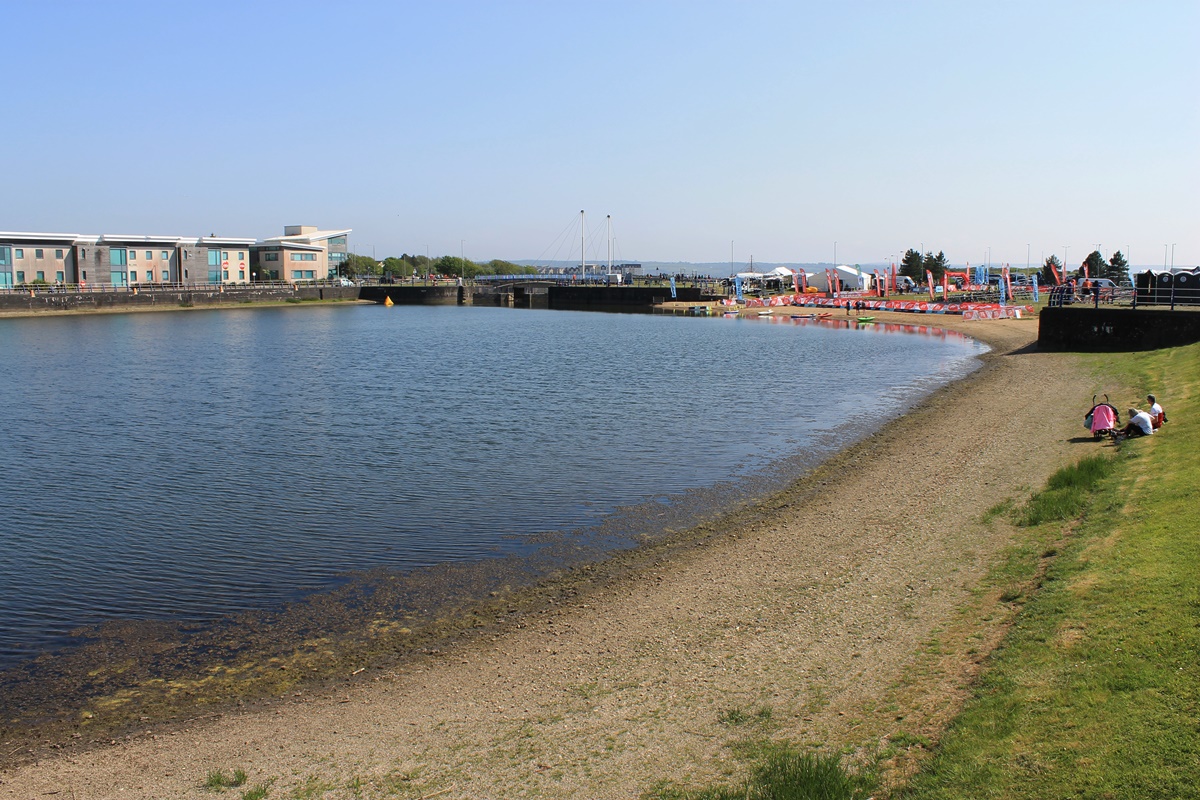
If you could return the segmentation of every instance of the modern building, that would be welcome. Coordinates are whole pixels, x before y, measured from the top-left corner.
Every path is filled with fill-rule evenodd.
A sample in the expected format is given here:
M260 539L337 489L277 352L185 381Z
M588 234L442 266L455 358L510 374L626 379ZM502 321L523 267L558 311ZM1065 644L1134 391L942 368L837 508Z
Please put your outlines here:
M254 248L253 270L269 277L265 278L295 283L329 278L341 274L341 267L348 257L347 238L351 230L321 230L314 226L295 225L284 227L284 235L261 240Z
M13 232L0 231L0 289L29 285L79 285L85 287L127 287L169 284L236 284L264 280L300 282L327 278L346 259L348 230L321 231L311 226L287 226L284 236L260 241L250 238L209 236L193 237L137 235Z

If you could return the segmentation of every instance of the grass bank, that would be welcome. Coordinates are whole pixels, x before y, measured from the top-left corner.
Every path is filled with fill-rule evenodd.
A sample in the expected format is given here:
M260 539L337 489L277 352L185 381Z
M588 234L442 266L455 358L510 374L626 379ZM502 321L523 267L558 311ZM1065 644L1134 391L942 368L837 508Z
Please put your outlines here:
M1200 540L1198 536L1200 464L1194 421L1200 416L1200 345L1096 359L1096 370L1169 401L1169 425L1152 439L1131 440L1114 449L1112 474L1090 474L1096 488L1089 501L1061 500L1065 489L1051 485L1027 506L1011 513L1035 524L1031 535L1045 540L1047 530L1064 529L1063 547L1052 552L1039 587L1032 593L1000 648L992 654L972 699L943 738L936 754L898 795L905 798L1200 798ZM1038 504L1073 509L1067 522L1039 520Z

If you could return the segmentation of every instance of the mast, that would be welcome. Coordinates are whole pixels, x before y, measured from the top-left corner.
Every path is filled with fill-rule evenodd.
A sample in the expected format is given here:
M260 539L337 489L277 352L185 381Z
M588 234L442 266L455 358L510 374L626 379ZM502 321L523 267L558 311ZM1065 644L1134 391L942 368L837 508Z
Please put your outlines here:
M584 210L581 210L581 282L586 280L586 227Z
M608 237L608 274L612 275L613 269L613 253L612 236L611 215L607 215Z

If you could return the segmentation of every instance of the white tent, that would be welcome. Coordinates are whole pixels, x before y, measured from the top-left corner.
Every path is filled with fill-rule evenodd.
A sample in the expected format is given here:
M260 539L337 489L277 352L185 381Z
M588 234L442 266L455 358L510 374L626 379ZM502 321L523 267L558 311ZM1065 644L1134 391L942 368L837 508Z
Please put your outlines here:
M863 270L848 265L833 266L830 270L821 269L806 274L807 285L816 288L821 291L829 291L827 275L831 270L848 291L865 291L870 289L874 282L874 275Z
M874 275L866 272L856 267L845 265L840 265L833 268L837 276L848 290L868 291L874 283Z

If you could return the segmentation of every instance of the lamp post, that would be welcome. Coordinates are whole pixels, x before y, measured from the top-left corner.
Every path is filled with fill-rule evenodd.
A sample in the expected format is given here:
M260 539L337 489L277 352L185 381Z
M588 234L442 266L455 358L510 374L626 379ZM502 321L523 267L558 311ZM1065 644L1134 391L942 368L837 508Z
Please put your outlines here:
M837 259L836 255L837 247L837 242L835 239L834 244L833 266L836 267L837 265Z
M1171 250L1170 269L1173 273L1174 255L1174 251L1176 244L1172 242L1171 246Z

